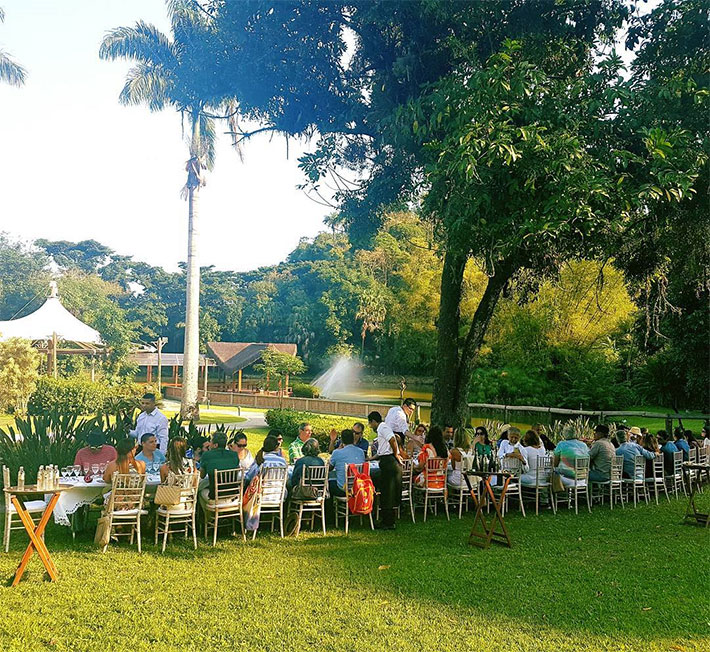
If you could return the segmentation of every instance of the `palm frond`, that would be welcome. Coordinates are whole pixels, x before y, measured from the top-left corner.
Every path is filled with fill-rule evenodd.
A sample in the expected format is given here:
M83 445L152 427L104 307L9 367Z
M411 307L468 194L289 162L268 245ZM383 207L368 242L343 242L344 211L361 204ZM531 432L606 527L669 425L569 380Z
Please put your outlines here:
M214 166L216 157L215 146L216 137L215 124L213 119L200 113L200 150L198 154L201 159L208 170L212 170Z
M5 82L11 85L20 86L24 84L26 76L26 71L22 66L12 60L12 59L7 53L0 49L0 82Z
M169 38L152 25L139 20L134 27L118 27L106 33L99 49L99 57L103 59L110 59L125 58L145 62L150 62L172 68L176 63L176 48Z
M119 101L123 104L130 105L147 104L151 111L159 111L171 102L170 91L172 87L170 76L161 66L150 63L140 62L128 72L124 86L119 96Z

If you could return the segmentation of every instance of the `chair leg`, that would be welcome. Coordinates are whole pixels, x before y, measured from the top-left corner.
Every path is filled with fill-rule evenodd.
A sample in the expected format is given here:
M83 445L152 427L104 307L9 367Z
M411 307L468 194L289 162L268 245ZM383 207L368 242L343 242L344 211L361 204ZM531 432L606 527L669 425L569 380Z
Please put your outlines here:
M156 514L155 532L154 543L157 547L159 534L160 524L160 515Z
M446 494L444 494L443 499L444 506L447 519L448 520L450 521L450 518L448 506L448 498Z
M590 513L591 513L591 509L590 494L589 484L588 483L586 488L585 495L587 503L588 511Z
M283 507L283 502L281 502L279 510L279 516L280 534L281 538L284 538L284 525L283 520L284 522Z
M6 554L9 550L10 535L11 519L11 513L9 510L9 504L6 504L5 509L6 509L4 529L3 537L3 544Z
M424 521L425 523L427 519L428 505L428 491L425 491L424 513Z
M169 527L169 513L165 518L163 539L162 548L161 552L165 552L168 537Z
M522 485L518 485L518 496L520 504L521 511L524 518L526 515L523 500L522 489Z
M218 524L219 514L216 510L214 516L214 523L213 542L213 546L216 546L217 536Z
M192 522L192 527L193 545L195 550L197 549L197 545L196 522L196 510L194 509L193 508L191 524Z
M349 532L349 508L345 513L345 534L347 535Z
M411 511L412 522L415 523L415 512L414 508L413 497L411 493L410 493L409 497L410 513Z
M303 511L303 505L301 504L298 509L298 517L296 529L295 534L296 538L300 534L300 530L301 526Z
M138 550L139 554L140 553L142 552L141 547L141 519L140 512L137 517L136 530Z
M371 530L375 531L374 530L374 522L373 520L372 509L369 513L369 519Z
M323 535L327 534L326 533L326 529L325 510L325 500L323 500L321 507L321 515L322 527Z

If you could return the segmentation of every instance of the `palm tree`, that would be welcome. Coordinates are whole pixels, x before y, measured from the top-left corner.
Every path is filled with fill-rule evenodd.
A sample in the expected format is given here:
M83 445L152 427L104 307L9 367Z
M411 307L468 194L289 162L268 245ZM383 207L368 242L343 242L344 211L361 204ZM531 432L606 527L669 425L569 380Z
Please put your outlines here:
M171 26L171 37L166 36L152 25L140 21L133 27L118 27L106 33L98 55L104 59L126 58L135 61L136 65L128 72L119 100L124 105L146 104L151 111L159 111L167 107L175 109L189 119L190 135L188 143L189 157L186 164L187 180L182 192L188 203L188 252L186 276L186 311L181 415L185 418L193 418L199 414L198 388L199 372L199 315L200 271L198 253L198 193L204 182L204 171L212 169L214 163L215 143L214 113L226 107L221 105L215 106L204 100L205 86L202 62L209 61L208 38L212 29L212 19L194 3L187 0L172 0L167 3ZM233 106L227 104L225 114L234 115Z
M16 86L20 86L24 84L26 75L25 69L20 65L13 61L11 57L4 51L0 48L0 81ZM4 21L5 14L3 9L0 7L0 23Z

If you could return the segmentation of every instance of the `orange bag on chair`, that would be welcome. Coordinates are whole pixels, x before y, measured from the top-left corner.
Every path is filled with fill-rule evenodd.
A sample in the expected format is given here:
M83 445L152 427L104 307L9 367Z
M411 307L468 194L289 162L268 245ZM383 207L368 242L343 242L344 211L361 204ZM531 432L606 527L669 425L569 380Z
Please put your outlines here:
M351 514L358 515L366 515L371 513L374 505L375 488L369 473L369 464L365 464L361 473L357 471L356 466L351 464L349 467L349 473L354 476L352 491L348 501L348 508Z

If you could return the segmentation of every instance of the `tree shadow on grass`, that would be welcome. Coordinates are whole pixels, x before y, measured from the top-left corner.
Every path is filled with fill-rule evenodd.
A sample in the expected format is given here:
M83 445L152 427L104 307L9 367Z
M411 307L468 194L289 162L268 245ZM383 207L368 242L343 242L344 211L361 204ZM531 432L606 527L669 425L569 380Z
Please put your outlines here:
M697 527L681 524L686 501L680 500L669 504L611 511L606 507L576 516L564 509L556 516L545 514L525 518L513 513L507 520L514 547L510 549L497 546L484 550L467 545L473 515L447 522L442 516L417 525L401 521L396 532L373 533L359 528L348 536L307 537L290 553L310 565L320 562L352 584L358 582L398 596L463 609L474 609L484 617L502 617L534 626L546 625L564 631L612 637L623 635L645 640L660 637L700 637L708 635L702 608L707 598L708 576L706 560L708 534Z

